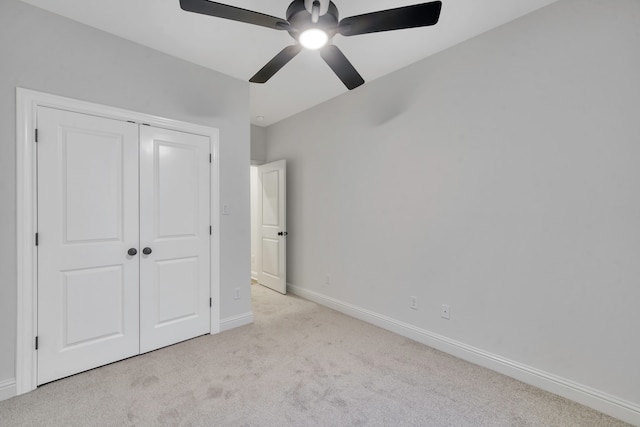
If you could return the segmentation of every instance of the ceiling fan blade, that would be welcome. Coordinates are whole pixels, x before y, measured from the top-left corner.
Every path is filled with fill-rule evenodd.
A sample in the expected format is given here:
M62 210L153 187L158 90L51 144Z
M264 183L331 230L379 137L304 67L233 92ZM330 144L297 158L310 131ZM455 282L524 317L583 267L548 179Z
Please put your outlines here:
M286 20L257 12L206 0L180 0L180 5L183 10L196 13L247 23L261 26L278 30L285 30L289 28L289 24Z
M302 47L298 44L286 47L281 51L250 79L250 82L255 83L265 83L285 65L299 53L302 51Z
M432 2L391 9L360 15L344 18L339 24L338 30L340 34L347 36L411 28L434 25L438 22L442 5L442 1L434 1Z
M323 59L330 67L338 77L345 85L350 90L354 89L364 83L364 80L336 45L327 45L320 50L320 54Z

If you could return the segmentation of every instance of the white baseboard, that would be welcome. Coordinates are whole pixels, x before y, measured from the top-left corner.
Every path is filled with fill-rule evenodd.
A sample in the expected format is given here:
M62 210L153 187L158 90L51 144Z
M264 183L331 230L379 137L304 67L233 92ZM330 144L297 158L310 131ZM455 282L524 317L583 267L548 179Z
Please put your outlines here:
M253 323L253 312L248 312L238 315L229 317L221 320L220 325L220 332L230 330L242 326Z
M15 379L10 379L8 380L0 381L0 401L8 399L16 396L16 383Z
M500 356L429 331L336 299L289 283L287 287L291 293L356 318L424 344L478 365L485 367L542 389L569 399L629 423L640 426L640 405L619 398L598 390Z

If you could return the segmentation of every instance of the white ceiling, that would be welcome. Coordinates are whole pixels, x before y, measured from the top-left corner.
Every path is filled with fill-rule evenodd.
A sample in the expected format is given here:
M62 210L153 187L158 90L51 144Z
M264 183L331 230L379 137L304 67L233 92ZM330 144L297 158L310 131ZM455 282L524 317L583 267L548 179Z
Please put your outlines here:
M187 12L180 9L178 0L22 0L25 2L185 60L246 81L277 53L294 40L286 32ZM440 20L436 26L347 37L338 35L332 40L344 53L368 83L373 80L556 1L552 0L442 0L443 4ZM348 91L320 57L317 51L303 51L265 84L250 84L251 121L256 125L267 126ZM340 13L340 18L418 3L427 0L333 0ZM223 3L283 18L291 0L222 0Z

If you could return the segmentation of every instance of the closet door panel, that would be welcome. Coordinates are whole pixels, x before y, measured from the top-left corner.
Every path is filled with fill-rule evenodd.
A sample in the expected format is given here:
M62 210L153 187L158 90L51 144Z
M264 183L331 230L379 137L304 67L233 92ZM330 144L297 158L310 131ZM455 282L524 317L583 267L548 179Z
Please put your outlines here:
M39 135L38 150L38 364L37 384L41 384L128 357L139 353L139 296L138 292L139 258L128 254L130 248L138 249L138 128L135 124L39 106L37 113Z
M141 257L140 295L141 353L205 334L209 332L210 263L209 166L210 141L207 137L146 126L141 126L140 134L140 245L143 250Z

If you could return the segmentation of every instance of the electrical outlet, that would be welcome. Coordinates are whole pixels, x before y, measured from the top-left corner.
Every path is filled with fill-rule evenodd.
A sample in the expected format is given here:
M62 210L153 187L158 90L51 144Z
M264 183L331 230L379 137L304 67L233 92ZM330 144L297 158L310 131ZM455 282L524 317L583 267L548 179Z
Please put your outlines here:
M330 275L327 274L325 278L325 285L329 286L330 284L331 286L331 279Z
M410 296L410 301L409 308L414 310L418 310L418 301L416 296Z
M234 287L234 298L235 300L239 300L240 298L240 288L236 287L235 289Z
M450 306L446 304L442 304L441 307L441 317L448 320L450 319Z

